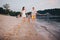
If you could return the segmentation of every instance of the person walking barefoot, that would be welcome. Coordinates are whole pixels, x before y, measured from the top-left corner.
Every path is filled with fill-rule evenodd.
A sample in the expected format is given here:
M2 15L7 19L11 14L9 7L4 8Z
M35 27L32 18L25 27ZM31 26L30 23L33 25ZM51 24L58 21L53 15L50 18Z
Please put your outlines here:
M31 13L32 17L31 16L33 22L34 21L36 20L36 16L37 12L35 8L36 7L32 7L32 15Z
M25 15L26 12L25 7L22 7L22 18L23 24L26 20L26 13Z

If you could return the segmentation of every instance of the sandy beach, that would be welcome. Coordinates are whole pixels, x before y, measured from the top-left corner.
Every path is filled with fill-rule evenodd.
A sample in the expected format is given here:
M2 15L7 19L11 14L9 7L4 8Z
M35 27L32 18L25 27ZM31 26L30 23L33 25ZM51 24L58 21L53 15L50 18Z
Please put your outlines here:
M47 25L47 24L44 23L44 25L42 25L42 23L39 24L38 22L35 22L34 23L31 21L31 23L28 23L26 19L26 22L22 23L22 18L16 18L16 17L12 17L12 16L5 16L5 15L0 15L0 40L59 40L54 35L50 33L52 30L51 30L52 29L52 26L50 24ZM49 29L49 27L46 28L44 26L49 26L50 25L51 26L50 29ZM48 28L49 30L47 30ZM54 30L56 30L54 29ZM49 31L50 30L50 31Z

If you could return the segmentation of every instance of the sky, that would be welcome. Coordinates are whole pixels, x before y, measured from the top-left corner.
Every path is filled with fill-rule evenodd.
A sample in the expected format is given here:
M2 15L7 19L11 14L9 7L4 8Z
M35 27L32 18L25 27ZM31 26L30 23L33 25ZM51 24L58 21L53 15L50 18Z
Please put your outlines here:
M7 3L7 5L8 3L10 7L9 8L10 10L17 11L21 11L22 7L25 6L27 12L31 11L33 6L34 7L35 7L36 10L42 10L47 9L60 8L60 0L0 0L0 7L4 7L2 6Z

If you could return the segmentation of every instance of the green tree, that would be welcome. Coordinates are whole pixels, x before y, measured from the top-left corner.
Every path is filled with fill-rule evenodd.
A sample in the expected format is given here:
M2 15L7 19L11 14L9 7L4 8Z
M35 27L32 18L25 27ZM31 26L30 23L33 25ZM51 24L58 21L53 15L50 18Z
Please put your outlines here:
M6 11L5 11L9 16L9 6L10 8L9 4L4 4L3 7L4 7Z
M5 14L5 10L1 7L0 8L0 14Z

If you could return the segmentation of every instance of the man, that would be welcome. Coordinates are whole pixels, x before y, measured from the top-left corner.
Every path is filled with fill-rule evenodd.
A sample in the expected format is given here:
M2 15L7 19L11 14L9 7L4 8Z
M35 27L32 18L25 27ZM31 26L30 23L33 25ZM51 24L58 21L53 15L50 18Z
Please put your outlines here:
M35 8L36 7L32 7L32 15L31 13L32 17L32 21L35 21L37 12Z

